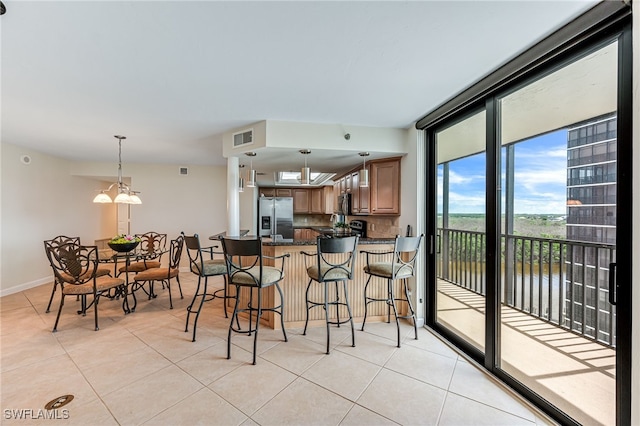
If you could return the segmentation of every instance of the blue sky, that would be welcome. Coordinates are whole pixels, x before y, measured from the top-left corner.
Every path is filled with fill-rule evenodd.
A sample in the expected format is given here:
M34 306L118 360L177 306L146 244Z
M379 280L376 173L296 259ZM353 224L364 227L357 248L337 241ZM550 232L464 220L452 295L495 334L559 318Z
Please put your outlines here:
M515 184L514 209L516 214L566 214L566 202L567 130L559 130L517 144L515 150ZM450 213L484 213L485 209L485 153L450 162ZM438 171L439 189L442 184L442 167ZM502 154L503 169L502 177L504 185L504 148ZM438 211L442 212L441 197L438 199Z

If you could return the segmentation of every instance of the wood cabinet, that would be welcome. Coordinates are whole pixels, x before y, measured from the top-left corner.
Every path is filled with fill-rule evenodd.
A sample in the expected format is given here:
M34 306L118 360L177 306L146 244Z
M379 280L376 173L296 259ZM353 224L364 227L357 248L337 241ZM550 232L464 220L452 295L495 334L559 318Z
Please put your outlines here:
M382 161L373 161L369 163L370 171L370 215L400 215L400 190L401 186L400 177L400 158Z
M370 161L366 166L369 171L370 182L368 187L360 187L360 181L359 168L336 180L334 186L334 194L333 199L337 206L339 194L351 193L351 209L353 215L400 215L400 158L395 158Z
M292 189L290 188L271 188L261 187L259 192L265 196L266 197L292 197Z
M302 214L310 212L310 203L309 190L305 188L306 189L296 189L298 188L292 190L293 200L293 212Z
M313 214L324 214L324 192L322 188L315 188L309 190L310 198L310 207L309 212Z
M258 190L260 194L265 196L266 197L275 197L275 194L276 188L266 188L262 187Z
M312 229L308 228L297 228L299 229L294 229L294 239L297 240L315 240L320 234L320 233Z

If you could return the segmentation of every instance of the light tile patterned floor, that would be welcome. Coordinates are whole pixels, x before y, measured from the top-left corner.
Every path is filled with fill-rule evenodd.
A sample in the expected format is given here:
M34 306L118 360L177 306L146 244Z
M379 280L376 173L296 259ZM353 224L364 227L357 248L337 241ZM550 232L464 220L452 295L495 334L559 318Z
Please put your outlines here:
M301 328L288 330L289 342L283 342L281 331L260 328L257 366L251 365L252 336L236 335L232 336L232 359L225 359L228 321L224 316L220 299L205 303L199 322L196 342L191 342L191 332L184 333L186 308L195 289L195 277L187 273L180 273L186 299L180 300L174 284L174 309L169 311L167 290L158 289L159 298L149 301L142 297L135 313L124 315L119 301L102 298L99 304L100 331L93 331L93 309L85 318L76 314L77 302L68 297L56 333L51 332L59 302L57 295L51 313L44 313L51 288L49 284L0 298L1 343L0 350L2 424L41 424L43 419L15 420L16 415L41 416L45 404L60 395L73 394L75 399L55 414L69 419L53 421L58 424L99 425L187 425L208 424L231 425L335 425L416 424L453 425L480 424L524 425L549 424L540 415L425 329L419 329L419 340L414 340L412 326L402 324L403 348L395 348L395 325L383 323L368 324L365 332L356 330L356 348L350 346L350 327L332 328L332 354L324 354L326 331L324 327L313 328L303 337ZM483 398L474 398L474 389L483 389ZM221 280L212 283L220 288Z

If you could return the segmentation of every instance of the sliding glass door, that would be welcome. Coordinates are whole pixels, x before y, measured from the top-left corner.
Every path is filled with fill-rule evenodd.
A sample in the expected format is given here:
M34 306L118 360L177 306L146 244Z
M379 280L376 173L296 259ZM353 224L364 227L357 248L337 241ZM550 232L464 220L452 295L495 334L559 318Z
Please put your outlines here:
M436 133L437 176L438 180L437 199L437 237L436 264L438 269L436 282L437 290L437 322L474 348L483 353L485 344L485 311L486 270L484 257L486 240L485 222L486 198L486 144L485 133L486 113L481 110Z
M561 58L482 93L454 112L433 112L433 122L425 125L427 145L427 227L431 248L427 257L427 324L562 423L598 425L624 424L630 422L630 286L632 241L627 237L631 224L631 103L630 30L628 26L592 39Z
M582 424L615 425L616 336L615 327L616 313L609 296L609 273L616 254L617 85L618 43L613 41L540 78L534 80L498 98L499 142L501 147L502 209L500 300L499 368Z

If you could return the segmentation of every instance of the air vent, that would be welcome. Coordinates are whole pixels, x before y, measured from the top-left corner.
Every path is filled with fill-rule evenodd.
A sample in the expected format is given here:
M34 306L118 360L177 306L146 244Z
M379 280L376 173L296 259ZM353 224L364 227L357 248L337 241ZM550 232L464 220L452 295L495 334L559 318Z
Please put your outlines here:
M233 146L236 147L252 144L252 139L253 129L252 129L239 133L237 133L233 134Z
M182 175L188 175L188 168L186 167L180 167L179 170L179 174Z

